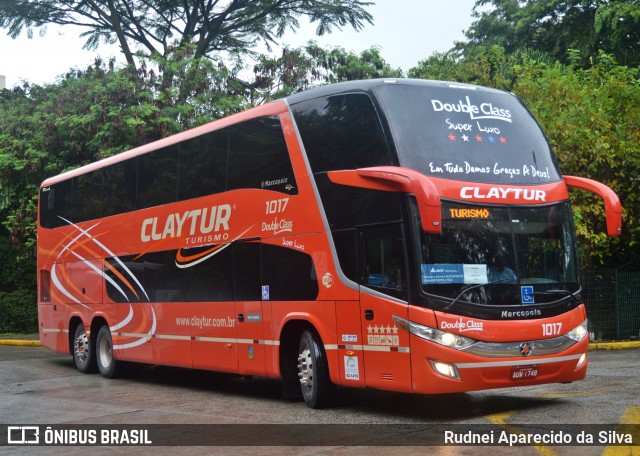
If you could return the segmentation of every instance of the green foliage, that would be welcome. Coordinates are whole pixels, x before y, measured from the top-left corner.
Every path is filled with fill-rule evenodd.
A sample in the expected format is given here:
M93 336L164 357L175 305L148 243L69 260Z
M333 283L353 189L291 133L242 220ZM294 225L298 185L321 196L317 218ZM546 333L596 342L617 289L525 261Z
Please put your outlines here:
M453 49L445 53L436 53L425 60L419 62L417 66L412 68L408 72L408 76L413 78L428 79L462 82L486 86L497 85L503 65L507 58L502 47L496 45L489 48L475 48L464 55Z
M186 78L186 82L181 82L183 91L163 86L163 80L143 67L138 73L128 68L118 70L99 61L84 71L72 70L57 84L42 87L29 85L0 92L0 211L0 251L6 271L0 271L0 292L4 293L3 304L6 315L18 316L22 305L25 312L36 311L35 291L28 296L19 292L35 289L36 214L39 185L45 178L118 153L241 109L242 105L222 87L234 78L231 70L215 68L209 61L183 61L174 65L175 80Z
M255 81L253 85L252 101L258 103L283 97L312 87L316 85L353 80L389 77L401 77L403 72L399 69L394 69L381 57L378 49L374 47L363 51L359 54L347 51L341 47L331 48L322 48L312 41L300 48L285 48L280 57L260 56L254 68Z
M37 332L37 309L35 289L35 267L33 258L28 258L24 248L18 244L10 243L6 232L0 227L0 256L3 260L0 264L0 312L0 333L9 332ZM29 248L27 252L33 250Z
M522 97L541 123L556 153L563 173L591 178L607 184L616 191L624 207L623 235L614 239L607 238L603 226L604 216L602 203L596 197L584 192L572 192L577 231L583 247L583 258L587 258L587 265L623 266L636 261L640 237L640 109L640 69L616 65L611 56L602 54L586 69L560 65L525 65L518 69L518 78L514 91Z
M34 333L38 332L38 324L36 298L36 292L28 290L16 290L9 292L0 291L0 333Z
M508 54L512 54L522 47L527 46L550 55L556 60L568 64L569 49L578 49L582 58L581 65L588 67L590 58L596 58L600 52L611 54L619 61L627 65L634 66L640 64L640 3L636 0L599 0L595 1L573 0L550 0L546 1L534 0L477 0L474 9L474 15L476 19L465 33L468 42L458 43L457 48L466 54L472 49L479 47L489 48L496 45L505 49Z
M608 238L604 229L603 203L596 197L586 192L575 191L571 193L583 266L607 266L618 267L637 261L637 252L640 241L640 117L640 69L617 65L613 56L600 53L587 68L559 63L540 51L521 50L507 55L498 45L488 51L482 48L475 49L463 59L457 51L431 56L408 71L410 76L460 81L494 87L516 93L533 112L549 139L564 174L586 177L605 183L616 191L624 208L622 237ZM569 61L582 62L578 51L571 51Z

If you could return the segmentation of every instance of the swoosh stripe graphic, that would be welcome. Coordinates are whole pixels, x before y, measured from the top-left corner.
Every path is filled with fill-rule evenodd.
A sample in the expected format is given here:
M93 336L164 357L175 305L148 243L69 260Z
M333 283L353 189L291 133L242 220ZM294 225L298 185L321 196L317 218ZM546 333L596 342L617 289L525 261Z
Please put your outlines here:
M139 301L141 301L138 293L135 288L120 271L113 267L108 261L104 260L103 263L106 267L112 273L125 284L128 289L132 292Z
M112 279L104 273L104 271L98 268L90 262L90 260L85 259L74 251L69 251L74 255L82 261L99 275L110 283L124 296L127 301L129 300L126 294L118 284Z
M111 332L116 331L121 328L127 325L132 319L134 314L132 305L130 303L129 306L129 312L126 318L119 323L111 327L110 328Z
M192 256L186 257L182 255L181 250L178 251L176 257L176 265L178 268L185 269L196 265L205 261L230 246L231 244L239 239L253 228L254 224L247 229L227 244L219 245L215 246L211 249L205 252L200 253ZM191 258L195 260L189 263L184 263L191 260Z
M208 254L226 246L228 244L219 244L205 251L198 254L186 257L182 255L181 249L178 251L176 257L177 262L180 262L180 264L184 264L198 259L208 255Z
M90 310L90 307L82 303L69 292L66 289L62 284L59 279L56 272L56 264L53 264L51 271L51 277L56 287L66 296L78 304Z
M113 348L116 349L124 349L133 348L141 345L147 342L148 339L153 336L156 330L156 316L152 306L151 310L153 318L153 322L151 330L147 334L140 336L140 339L134 342L129 343L125 344L114 345Z
M129 300L124 291L109 277L104 274L104 271L101 271L90 263L86 263L87 260L75 252L71 247L75 248L77 246L76 242L83 236L87 236L88 241L93 241L96 239L89 235L89 231L99 225L99 221L84 232L80 228L73 224L70 224L81 231L81 232L67 244L63 246L56 260L60 258L65 251L68 251L83 261L111 283L117 290L121 292L129 302ZM62 287L61 289L66 295L71 297L70 292ZM59 280L56 285L62 286ZM79 303L76 299L72 297L73 300ZM127 284L129 283L125 280L122 280ZM71 223L64 219L67 223ZM136 296L138 295L132 290Z
M62 220L74 227L86 236L90 238L93 242L99 246L107 253L116 260L121 267L125 270L141 289L147 298L148 302L150 299L146 291L142 285L137 278L115 254L103 244L77 225L70 221L62 217L57 216Z
M147 315L143 308L143 310L141 313L141 321L138 325L132 332L135 333L140 333L146 330L148 321ZM152 311L153 313L153 309L152 307Z

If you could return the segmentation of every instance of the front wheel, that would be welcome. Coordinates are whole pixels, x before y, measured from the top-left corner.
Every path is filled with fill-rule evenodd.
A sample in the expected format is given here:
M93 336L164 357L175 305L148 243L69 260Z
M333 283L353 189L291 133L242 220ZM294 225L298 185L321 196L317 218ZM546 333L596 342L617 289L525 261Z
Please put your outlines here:
M83 324L79 323L76 327L74 332L72 354L73 352L73 362L79 372L86 373L94 372L96 367L95 356L95 351L92 343L87 333Z
M319 337L315 332L305 330L301 336L298 353L298 376L300 381L302 394L304 400L308 407L316 409L326 407L329 403L332 397L333 391L333 386L330 380L326 355Z
M107 378L113 378L117 376L119 372L119 368L121 363L116 360L113 353L113 343L110 329L107 325L103 325L99 331L96 340L96 354L98 369L103 376Z

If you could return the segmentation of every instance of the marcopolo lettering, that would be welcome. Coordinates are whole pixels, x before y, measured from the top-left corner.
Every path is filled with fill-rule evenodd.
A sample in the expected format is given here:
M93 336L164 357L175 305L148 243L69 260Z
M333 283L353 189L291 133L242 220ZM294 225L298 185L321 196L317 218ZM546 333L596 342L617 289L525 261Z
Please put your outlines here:
M163 221L159 220L159 217L146 218L142 223L141 230L141 242L148 242L152 240L156 241L168 238L182 237L184 231L188 230L188 235L193 236L197 234L205 234L229 229L228 221L231 215L231 207L228 203L222 205L171 214Z
M492 187L488 189L483 189L479 187L462 187L460 191L460 197L466 199L508 199L532 201L546 201L546 192L538 189L515 188L509 187Z
M541 309L527 309L529 310L509 311L502 311L501 318L521 318L534 317L538 317L542 315Z

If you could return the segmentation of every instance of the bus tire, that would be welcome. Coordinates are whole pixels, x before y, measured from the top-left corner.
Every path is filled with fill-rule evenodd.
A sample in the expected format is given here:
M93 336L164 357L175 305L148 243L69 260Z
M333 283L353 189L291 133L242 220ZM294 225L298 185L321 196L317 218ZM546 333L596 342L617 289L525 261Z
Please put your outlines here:
M82 321L76 325L74 332L72 349L73 361L77 370L83 373L90 373L95 372L96 368L95 353L95 349L91 340L86 331Z
M330 380L326 355L320 339L315 331L304 330L301 336L299 346L297 364L302 396L307 406L311 408L318 409L326 407L332 398L333 386Z
M96 338L96 359L98 368L103 377L108 378L113 378L117 377L120 370L119 368L121 363L115 359L113 352L113 343L110 328L106 325L102 325Z

